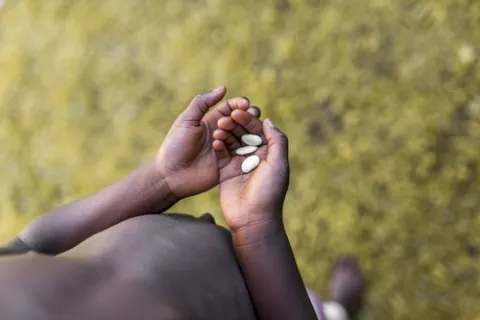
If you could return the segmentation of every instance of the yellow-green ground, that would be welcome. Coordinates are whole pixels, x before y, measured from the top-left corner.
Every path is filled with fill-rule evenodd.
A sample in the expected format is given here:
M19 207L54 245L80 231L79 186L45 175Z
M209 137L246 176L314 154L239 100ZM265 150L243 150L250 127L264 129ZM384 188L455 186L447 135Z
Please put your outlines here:
M306 283L326 297L328 290L328 277L335 257L346 252L357 254L369 278L369 293L363 319L473 319L480 316L480 184L480 2L475 0L264 0L173 0L155 1L117 0L37 1L7 0L0 14L0 241L10 238L31 218L52 208L91 193L121 177L154 154L175 117L195 94L223 83L230 87L229 95L245 95L291 137L292 181L285 210L289 233ZM182 202L174 209L196 213L210 211L219 215L218 192L214 191Z

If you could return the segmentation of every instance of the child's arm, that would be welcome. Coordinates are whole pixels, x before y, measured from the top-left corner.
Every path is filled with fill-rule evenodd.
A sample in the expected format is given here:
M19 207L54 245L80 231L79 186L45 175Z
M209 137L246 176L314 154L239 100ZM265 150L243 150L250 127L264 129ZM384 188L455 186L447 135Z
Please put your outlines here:
M218 103L225 96L226 90L223 86L213 91L197 96L182 114L176 120L154 159L118 182L89 197L63 207L41 216L29 225L6 247L0 250L0 254L11 254L33 251L50 254L58 254L70 249L91 236L129 218L146 213L163 212L180 199L206 191L218 184L218 171L215 153L212 147L212 133L218 120L225 115L229 115L235 109L247 110L249 106L248 100L241 98L233 98L218 105L215 109L207 113L208 109Z
M288 143L286 136L281 132L267 119L263 124L245 112L235 111L231 116L232 120L250 133L259 135L268 142L255 152L261 159L260 165L250 173L246 174L241 173L240 166L245 157L229 157L229 164L221 169L220 197L225 220L232 231L234 246L258 315L260 319L272 319L313 320L318 318L310 302L307 292L296 264L295 258L283 225L282 213L283 203L288 187L289 180ZM240 139L221 122L219 122L220 131L213 135L219 138L213 146L219 151L229 148L225 142L229 139L228 145L232 145L232 137Z
M286 233L282 223L267 223L262 225L248 227L233 233L233 238L235 249L257 312L260 319L277 319L316 320L317 316L312 306L296 263L295 258Z
M52 211L39 217L22 230L13 244L18 245L21 240L30 250L47 254L58 254L72 248L89 237L131 217L147 213L162 212L172 206L177 200L176 196L170 191L165 179L159 171L155 169L155 162L151 161L119 181L90 196Z

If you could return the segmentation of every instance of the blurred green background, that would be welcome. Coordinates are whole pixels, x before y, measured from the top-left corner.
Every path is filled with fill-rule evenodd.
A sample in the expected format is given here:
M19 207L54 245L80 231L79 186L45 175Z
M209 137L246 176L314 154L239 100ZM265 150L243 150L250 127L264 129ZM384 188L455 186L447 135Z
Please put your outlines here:
M306 284L328 298L329 275L335 259L341 253L357 254L369 279L369 293L362 319L473 319L480 316L480 214L480 74L480 2L475 0L404 0L270 0L260 1L192 0L138 1L132 0L22 1L6 1L0 13L0 240L7 240L38 214L91 193L123 176L154 154L173 121L195 94L226 83L230 96L245 95L290 136L292 177L285 213L290 235ZM185 200L174 209L197 214L209 211L219 216L218 191Z

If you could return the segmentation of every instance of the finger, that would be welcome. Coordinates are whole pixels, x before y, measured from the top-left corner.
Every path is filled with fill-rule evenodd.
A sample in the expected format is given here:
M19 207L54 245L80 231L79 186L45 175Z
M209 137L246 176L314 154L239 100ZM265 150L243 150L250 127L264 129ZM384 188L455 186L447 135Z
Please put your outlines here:
M227 147L223 141L219 140L214 140L212 144L212 146L216 154L220 168L222 168L229 163L231 157Z
M214 150L218 152L225 151L227 151L228 150L225 143L221 140L214 140L212 144Z
M241 141L241 137L245 134L247 134L247 132L242 126L237 123L230 117L222 117L217 121L218 128L222 129L226 131L230 131L238 141Z
M261 111L259 107L255 106L251 106L251 107L247 109L247 112L254 116L254 117L259 118L260 118L261 114Z
M233 111L238 109L242 110L246 110L249 108L250 104L248 98L244 97L237 97L226 100L219 105L214 110L221 114L221 116L230 116L230 115Z
M263 143L266 143L266 140L264 136L263 130L262 121L248 112L240 110L235 110L231 115L231 117L237 124L242 126L248 133L258 135L262 137Z
M186 109L179 118L180 122L181 121L190 123L194 125L199 125L201 120L207 112L209 108L215 105L225 96L226 90L225 86L221 86L211 91L203 94L198 95L194 98Z
M275 165L286 166L288 169L288 139L286 135L278 129L274 127L273 123L270 119L266 119L263 124L266 139L267 139L268 148L267 161Z
M213 135L214 139L218 140L222 140L230 151L236 150L237 149L241 147L241 143L234 136L231 132L220 129L218 129L214 131Z

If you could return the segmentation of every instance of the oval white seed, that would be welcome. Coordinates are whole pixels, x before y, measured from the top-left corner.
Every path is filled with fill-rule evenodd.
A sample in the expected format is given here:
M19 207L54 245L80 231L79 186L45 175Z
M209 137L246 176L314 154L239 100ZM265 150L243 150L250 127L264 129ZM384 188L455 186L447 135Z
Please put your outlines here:
M247 155L255 152L255 151L259 148L255 146L244 146L246 147L242 147L236 150L236 154L239 155Z
M251 146L258 146L262 144L262 140L260 136L251 134L246 134L241 137L241 138L244 143Z
M242 162L241 169L243 173L248 173L255 169L259 164L260 163L260 159L259 156L255 155L252 155L247 158Z

